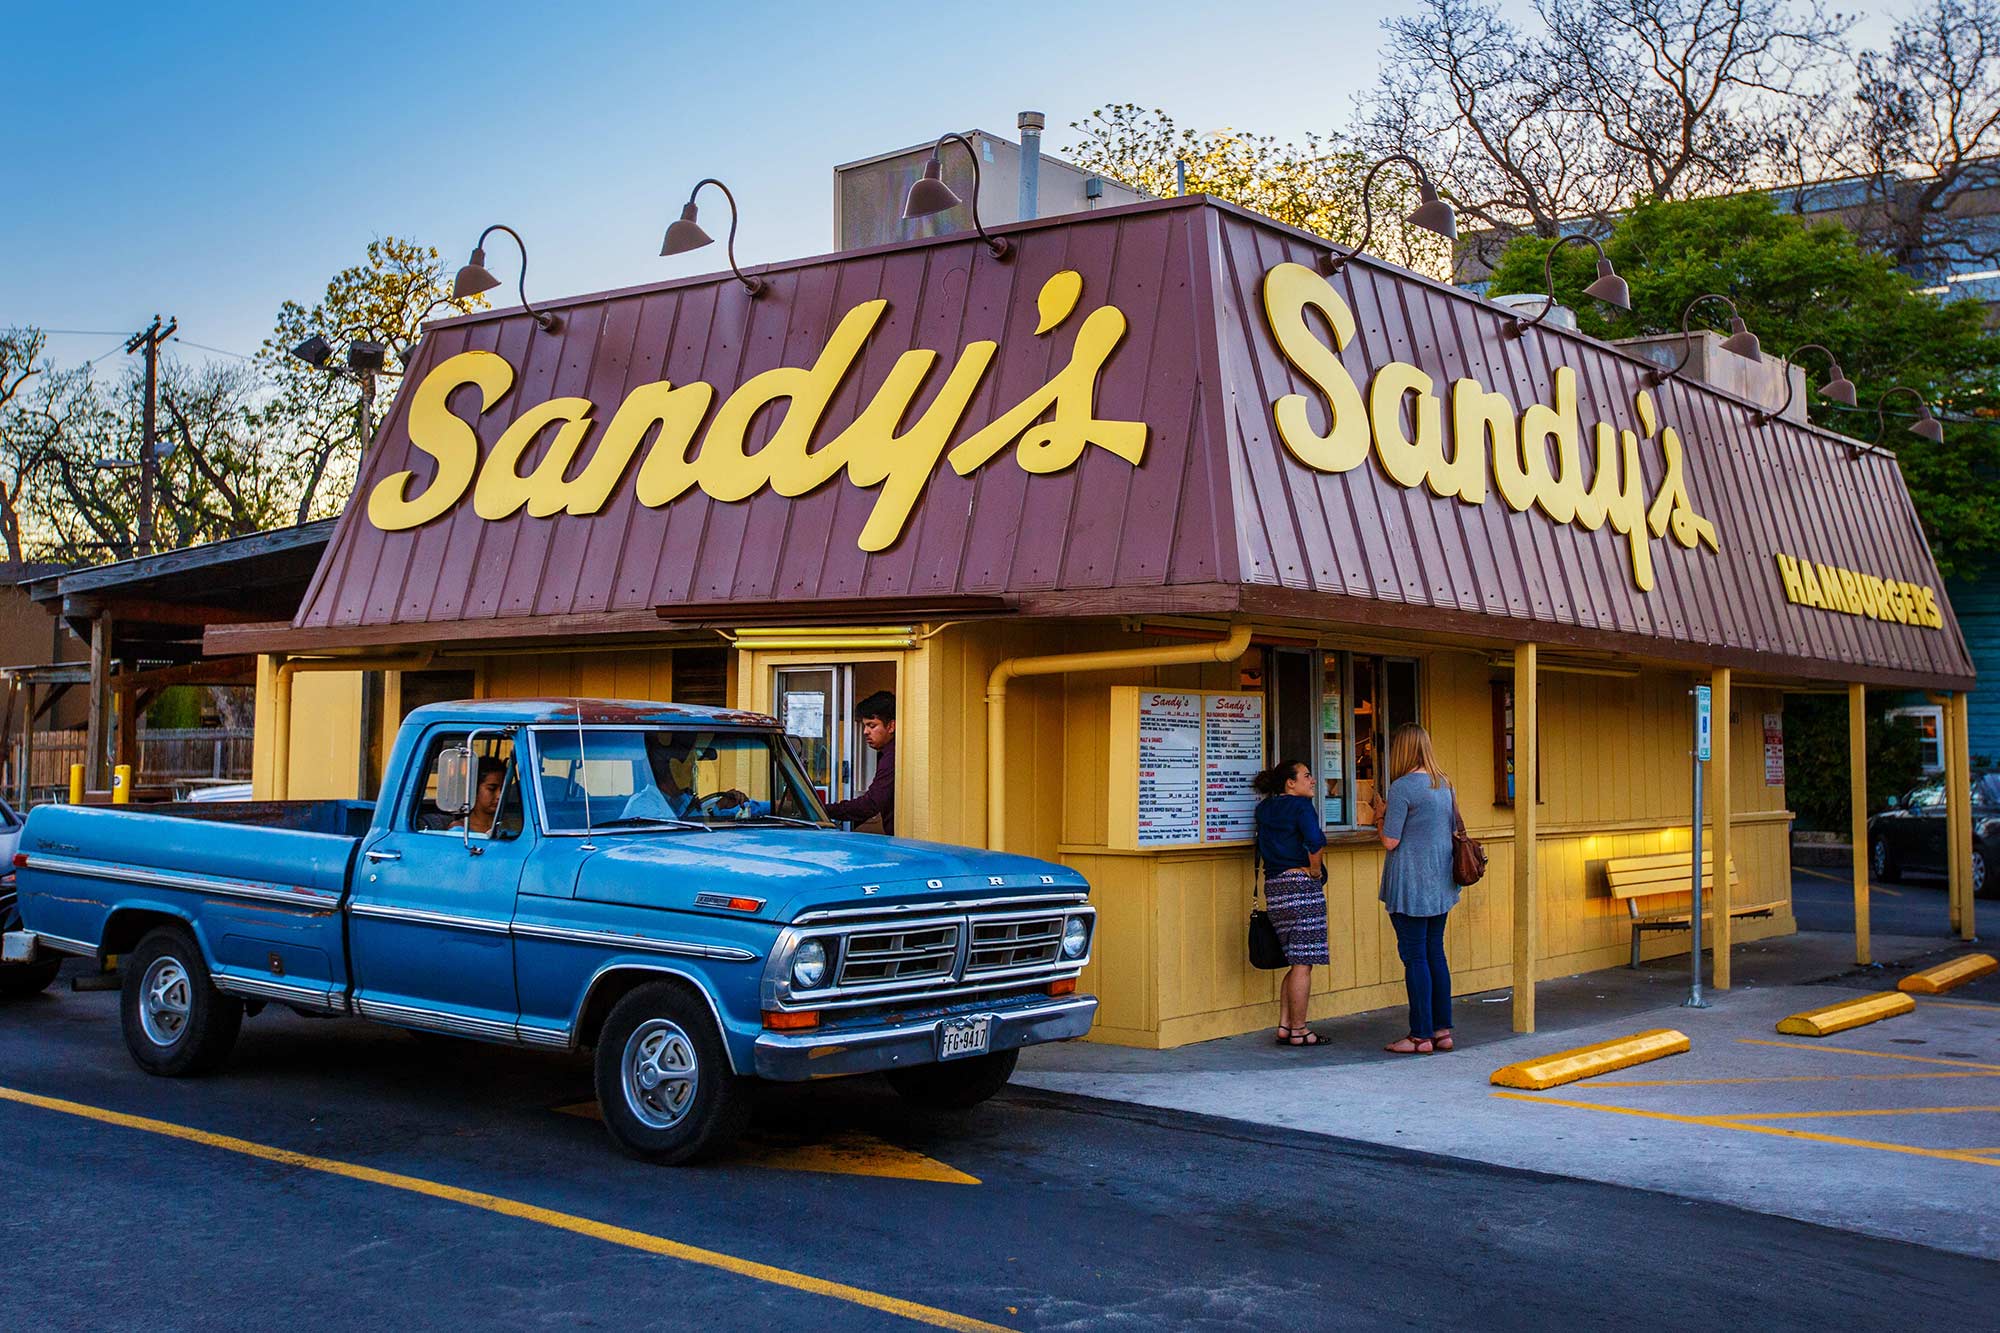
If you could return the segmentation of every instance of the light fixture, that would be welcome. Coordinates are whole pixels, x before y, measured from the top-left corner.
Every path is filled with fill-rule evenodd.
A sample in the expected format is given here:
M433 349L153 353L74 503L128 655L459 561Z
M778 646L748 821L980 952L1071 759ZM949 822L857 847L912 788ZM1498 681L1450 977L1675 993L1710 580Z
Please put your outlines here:
M710 184L722 191L729 206L731 215L726 247L728 262L733 273L753 298L764 289L765 280L744 274L738 265L734 253L734 242L738 221L738 209L732 193L724 183L714 178L704 178L692 189L679 219L668 226L660 253L663 257L681 254L711 244L713 239L698 224L695 198L701 188Z
M1943 435L1941 424L1936 420L1928 403L1918 391L1908 386L1898 385L1886 391L1877 402L1878 433L1871 445L1880 448L1887 434L1887 423L1884 409L1889 398L1899 394L1906 394L1915 399L1918 405L1918 416L1906 429L1931 443L1942 443ZM1861 452L1858 447L1854 450L1857 456Z
M1360 242L1342 254L1327 253L1321 256L1319 262L1320 272L1329 277L1334 276L1350 260L1364 249L1372 236L1372 200L1370 192L1375 175L1390 162L1399 161L1408 164L1415 172L1420 194L1420 204L1404 221L1409 225L1430 231L1449 240L1456 240L1456 219L1452 207L1440 198L1423 166L1415 158L1398 153L1385 157L1374 164L1363 179L1361 194L1364 211L1364 230Z
M996 259L1006 259L1011 251L1010 242L987 232L979 217L980 172L978 154L969 140L962 134L947 132L936 140L921 177L908 191L902 215L906 221L943 212L956 207L963 201L942 179L941 151L947 140L954 140L964 146L971 161L973 172L973 193L971 201L971 217L975 231L988 245Z
M369 340L357 340L350 343L347 352L347 363L349 370L359 373L374 373L383 371L387 363L387 349L383 343Z
M1784 360L1792 364L1800 354L1807 351L1816 351L1826 354L1829 360L1829 378L1818 389L1820 396L1853 408L1858 403L1855 385L1846 377L1840 364L1830 349L1818 343L1808 343L1793 350ZM1785 397L1776 409L1757 412L1754 420L1757 425L1765 425L1783 416L1794 396L1792 377L1787 370Z
M1509 318L1504 334L1509 338L1518 338L1544 321L1556 306L1553 261L1555 253L1566 243L1588 244L1596 251L1598 277L1583 290L1585 294L1605 304L1628 310L1631 306L1629 287L1623 278L1618 275L1600 243L1588 236L1572 233L1560 237L1548 250L1545 257L1545 275L1546 299L1541 311L1531 320L1523 321L1517 316Z
M1757 336L1748 329L1733 300L1720 294L1706 293L1695 298L1684 310L1681 326L1683 348L1679 361L1669 370L1656 368L1648 371L1646 381L1655 387L1680 375L1692 357L1693 343L1690 322L1693 311L1702 303L1713 300L1722 302L1731 308L1731 332L1720 344L1727 350L1750 359L1761 359L1761 348Z
M290 352L293 357L315 368L323 368L335 350L329 341L319 334L315 333L299 344Z
M527 264L527 254L524 241L513 229L502 224L493 224L482 232L467 264L457 272L452 293L454 299L462 299L494 288L500 285L497 277L486 267L485 240L495 231L504 232L515 240L522 256L519 290L522 307L544 332L557 332L561 327L561 321L553 314L535 310L525 297L525 275Z

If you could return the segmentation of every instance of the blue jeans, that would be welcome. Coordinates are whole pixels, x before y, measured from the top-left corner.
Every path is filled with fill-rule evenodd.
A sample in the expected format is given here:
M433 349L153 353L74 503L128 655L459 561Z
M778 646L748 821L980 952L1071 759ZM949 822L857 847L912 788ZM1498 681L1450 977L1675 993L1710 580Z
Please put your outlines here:
M1437 1030L1452 1027L1451 981L1443 946L1447 914L1419 917L1390 913L1390 919L1397 938L1398 952L1405 968L1411 1036L1428 1041Z

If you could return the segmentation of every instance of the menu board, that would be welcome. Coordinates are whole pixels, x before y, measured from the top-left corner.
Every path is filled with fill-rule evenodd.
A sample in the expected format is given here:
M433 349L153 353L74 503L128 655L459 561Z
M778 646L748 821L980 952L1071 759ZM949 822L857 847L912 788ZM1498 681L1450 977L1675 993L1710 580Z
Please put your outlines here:
M1202 784L1202 696L1195 693L1142 692L1139 697L1138 722L1138 801L1136 843L1143 846L1187 843L1199 840Z
M1125 744L1136 742L1136 799L1124 807L1133 817L1130 847L1154 847L1247 841L1254 837L1256 796L1250 782L1265 765L1264 699L1262 693L1174 692L1119 687L1118 693L1131 695ZM1114 759L1118 768L1132 762L1129 751Z
M1264 701L1261 695L1231 694L1203 695L1202 756L1203 805L1202 842L1244 841L1254 836L1257 795L1250 784L1264 766Z

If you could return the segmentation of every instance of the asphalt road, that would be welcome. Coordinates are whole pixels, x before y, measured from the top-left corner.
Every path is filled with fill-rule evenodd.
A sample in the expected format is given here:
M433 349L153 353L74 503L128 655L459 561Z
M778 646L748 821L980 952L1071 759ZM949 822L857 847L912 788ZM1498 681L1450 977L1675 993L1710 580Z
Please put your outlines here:
M61 992L0 1008L0 1096L25 1093L307 1155L279 1160L58 1108L0 1099L0 1166L11 1198L0 1233L8 1258L7 1324L26 1328L264 1329L309 1321L362 1330L448 1324L502 1329L646 1323L659 1327L843 1329L922 1326L866 1300L869 1293L1008 1328L1372 1328L1458 1324L1541 1329L1553 1320L1785 1328L1902 1326L1919 1304L1927 1321L1975 1327L1990 1319L2000 1282L1996 1265L1709 1204L1236 1124L1020 1090L962 1118L915 1113L872 1080L786 1091L765 1100L751 1152L728 1164L674 1171L618 1156L596 1122L572 1112L591 1095L583 1059L415 1037L370 1025L268 1012L250 1021L230 1069L214 1079L169 1082L139 1073L119 1041L114 995ZM784 1154L832 1142L880 1170L936 1159L977 1184L783 1169ZM823 1294L812 1279L849 1284L863 1296ZM362 1178L329 1173L325 1162L363 1167Z
M1898 882L1875 882L1871 899L1871 925L1877 933L1944 937L1950 932L1945 877L1911 870ZM1793 910L1801 930L1853 931L1853 894L1850 868L1847 864L1805 866L1793 864ZM1977 900L1975 922L1983 924L1985 935L2000 934L2000 898L1987 897Z

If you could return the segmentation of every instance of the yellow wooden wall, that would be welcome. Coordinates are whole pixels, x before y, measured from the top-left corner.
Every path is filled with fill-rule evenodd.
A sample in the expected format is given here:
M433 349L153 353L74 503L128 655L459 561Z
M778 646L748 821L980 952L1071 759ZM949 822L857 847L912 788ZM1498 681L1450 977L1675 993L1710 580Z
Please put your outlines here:
M295 672L292 681L292 718L288 797L293 800L355 798L359 782L363 675L358 672ZM275 660L268 656L259 659L254 720L252 788L255 799L270 799L274 783Z
M497 655L479 661L475 685L480 698L608 698L653 701L672 700L672 652L666 649L654 648L636 651Z

